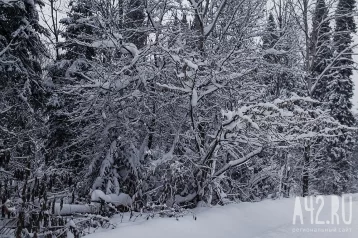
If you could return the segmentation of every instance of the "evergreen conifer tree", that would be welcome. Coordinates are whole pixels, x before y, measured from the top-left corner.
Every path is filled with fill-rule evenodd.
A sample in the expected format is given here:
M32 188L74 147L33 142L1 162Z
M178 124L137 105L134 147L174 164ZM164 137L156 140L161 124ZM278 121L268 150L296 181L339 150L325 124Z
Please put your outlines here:
M332 116L342 124L351 127L354 123L354 118L351 111L352 105L351 100L353 93L353 84L351 79L352 73L352 50L350 49L352 41L351 33L355 31L355 25L352 14L355 7L355 1L339 1L336 13L336 25L333 40L334 53L330 48L330 28L328 20L328 10L325 4L324 0L318 0L313 25L312 44L312 53L313 59L312 68L312 77L318 77L326 70L325 75L318 83L313 95L316 99L328 103L328 108ZM324 149L320 149L321 153L315 161L315 165L314 178L317 192L325 194L341 194L350 190L350 181L353 176L352 159L352 148L354 143L352 131L343 129L338 131L330 138L320 141ZM338 58L331 69L326 69L330 65L333 58Z
M93 40L93 36L94 32L93 28L94 22L92 10L92 1L88 0L72 0L69 5L71 10L67 18L61 19L61 23L65 25L66 29L62 35L65 39L65 41L61 47L67 52L63 55L65 59L72 60L80 58L84 58L90 60L95 56L95 52L93 48L85 45L86 43L90 44Z
M272 13L270 13L269 16L267 24L265 33L262 40L263 40L263 48L265 49L269 49L274 47L277 42L279 38L278 34L277 33L277 28L274 17Z
M352 80L353 70L353 49L351 48L353 41L353 33L356 33L356 25L354 19L356 4L356 0L339 0L336 12L336 23L333 41L334 41L335 55L338 59L334 67L335 73L334 78L328 86L331 91L330 102L332 116L338 120L342 124L348 126L353 126L355 123L355 119L351 111L352 107L351 99L353 95L353 84ZM352 149L354 145L354 135L352 131L346 130L342 130L342 135L335 139L334 143L330 151L331 156L334 163L334 169L339 176L335 178L338 182L335 187L338 193L349 192L351 181L354 176L353 160L352 153Z
M38 230L32 228L29 221L33 212L38 213L40 209L33 205L34 198L38 200L40 195L36 193L38 178L42 176L43 167L39 170L42 164L43 138L45 134L45 120L44 111L47 92L42 79L42 67L41 63L47 53L46 49L40 38L40 34L47 34L47 32L39 23L37 8L43 6L43 2L39 0L29 1L24 0L12 1L0 0L0 101L0 170L7 172L1 173L0 184L0 199L2 206L2 218L4 215L5 201L11 201L16 210L17 226L14 233L14 237L22 237L24 231L36 233Z
M58 60L49 67L49 76L53 83L51 98L48 104L49 120L48 124L50 131L47 142L47 148L46 161L63 161L60 163L70 167L72 171L79 172L84 165L83 161L77 153L82 145L70 146L78 137L78 131L86 125L86 117L79 120L73 120L73 114L76 109L76 105L82 98L81 91L70 93L65 93L66 88L80 84L83 80L83 75L91 69L92 65L92 61L96 55L95 49L90 45L95 39L95 33L93 29L95 22L93 11L92 1L88 0L73 0L69 4L70 8L69 17L59 20L65 27L65 31L61 33L65 40L60 46L63 51ZM74 161L69 163L68 161Z
M311 45L310 52L312 58L311 69L311 76L314 80L321 75L331 62L333 55L331 44L331 31L330 22L328 16L329 11L326 5L325 0L317 0L313 20L313 24L311 38ZM329 96L328 86L328 82L332 80L332 78L328 76L325 76L319 80L316 88L313 94L313 97L321 101L327 101ZM328 72L326 75L330 75Z
M330 103L332 114L332 116L339 120L343 125L352 126L354 123L354 118L351 111L352 107L351 99L353 95L353 83L351 77L353 74L353 62L352 58L353 50L350 48L353 41L352 34L356 32L356 25L354 21L354 13L356 4L356 0L339 0L336 12L336 22L334 38L335 56L341 55L334 66L336 73L333 80L329 84L328 88L331 92L330 99Z
M41 61L47 52L45 47L40 40L39 34L48 32L40 26L38 14L36 7L44 5L42 1L6 1L0 0L0 92L0 128L1 134L0 139L4 145L1 152L7 151L13 157L25 156L30 159L34 157L38 148L35 142L43 126L43 112L46 94L42 79L42 72Z

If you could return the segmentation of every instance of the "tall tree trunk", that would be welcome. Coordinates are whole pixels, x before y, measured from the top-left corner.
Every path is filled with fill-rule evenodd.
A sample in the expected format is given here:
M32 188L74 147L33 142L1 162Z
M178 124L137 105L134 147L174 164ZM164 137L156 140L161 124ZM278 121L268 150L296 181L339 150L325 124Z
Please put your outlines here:
M304 150L304 166L303 170L302 187L302 196L304 197L308 196L309 192L309 172L310 154L310 144L306 144Z

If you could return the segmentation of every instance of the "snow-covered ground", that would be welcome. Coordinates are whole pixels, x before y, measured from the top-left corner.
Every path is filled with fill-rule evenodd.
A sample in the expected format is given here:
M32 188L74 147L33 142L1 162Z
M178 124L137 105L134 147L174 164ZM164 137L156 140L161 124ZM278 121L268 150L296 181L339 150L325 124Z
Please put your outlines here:
M350 213L352 212L352 222L349 224L344 224L342 214L342 202L341 197L337 215L334 215L334 220L339 219L339 225L333 225L311 224L311 213L305 210L305 204L303 198L300 199L303 217L303 226L297 212L298 204L296 204L296 225L293 222L296 198L273 200L268 200L256 203L245 203L233 204L209 208L205 207L198 208L193 210L197 218L195 221L192 215L188 214L177 221L175 218L163 218L157 217L153 219L137 218L135 222L129 220L126 214L123 219L118 215L113 218L112 222L116 224L116 228L112 230L102 231L86 236L88 238L117 238L121 237L130 238L205 238L294 238L302 237L307 238L342 238L358 238L358 195L352 195L352 210L350 210L349 195L344 200L346 213L345 220L349 220ZM322 198L312 197L313 204L308 203L306 208L313 208L313 221L316 222L316 215L318 220L332 223L331 204L332 197L326 197ZM320 205L323 209L320 211Z

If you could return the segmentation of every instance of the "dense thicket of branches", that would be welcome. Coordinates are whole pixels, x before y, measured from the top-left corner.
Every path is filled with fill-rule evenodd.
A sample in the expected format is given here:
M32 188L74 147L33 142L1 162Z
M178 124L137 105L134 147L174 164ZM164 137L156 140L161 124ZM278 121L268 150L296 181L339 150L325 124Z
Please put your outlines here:
M30 1L14 1L0 0L0 121L0 191L2 202L2 217L14 215L12 222L17 222L16 236L21 237L29 233L55 234L59 236L72 232L80 236L84 231L62 216L80 212L88 213L95 211L107 216L109 210L128 210L153 209L153 204L163 208L194 207L200 202L209 205L224 204L230 201L257 201L268 197L275 198L297 195L338 194L357 191L357 163L354 159L356 132L351 100L353 94L352 73L355 65L352 60L355 7L355 0L275 0L268 2L260 0L127 0L70 0L66 19L58 19L53 1L49 0L52 25L47 23L48 30L39 25L37 7ZM55 44L46 48L40 39L42 33ZM54 48L52 60L45 60Z

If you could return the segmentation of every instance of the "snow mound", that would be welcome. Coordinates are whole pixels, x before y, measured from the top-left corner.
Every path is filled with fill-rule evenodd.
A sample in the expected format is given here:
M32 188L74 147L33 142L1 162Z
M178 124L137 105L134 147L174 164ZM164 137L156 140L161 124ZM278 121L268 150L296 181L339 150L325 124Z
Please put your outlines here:
M103 191L99 190L94 190L91 195L91 201L94 202L99 202L102 200L106 202L111 203L117 206L121 205L125 206L129 206L132 204L132 200L130 196L129 195L124 193L120 193L119 195L115 194L108 194L106 195Z

